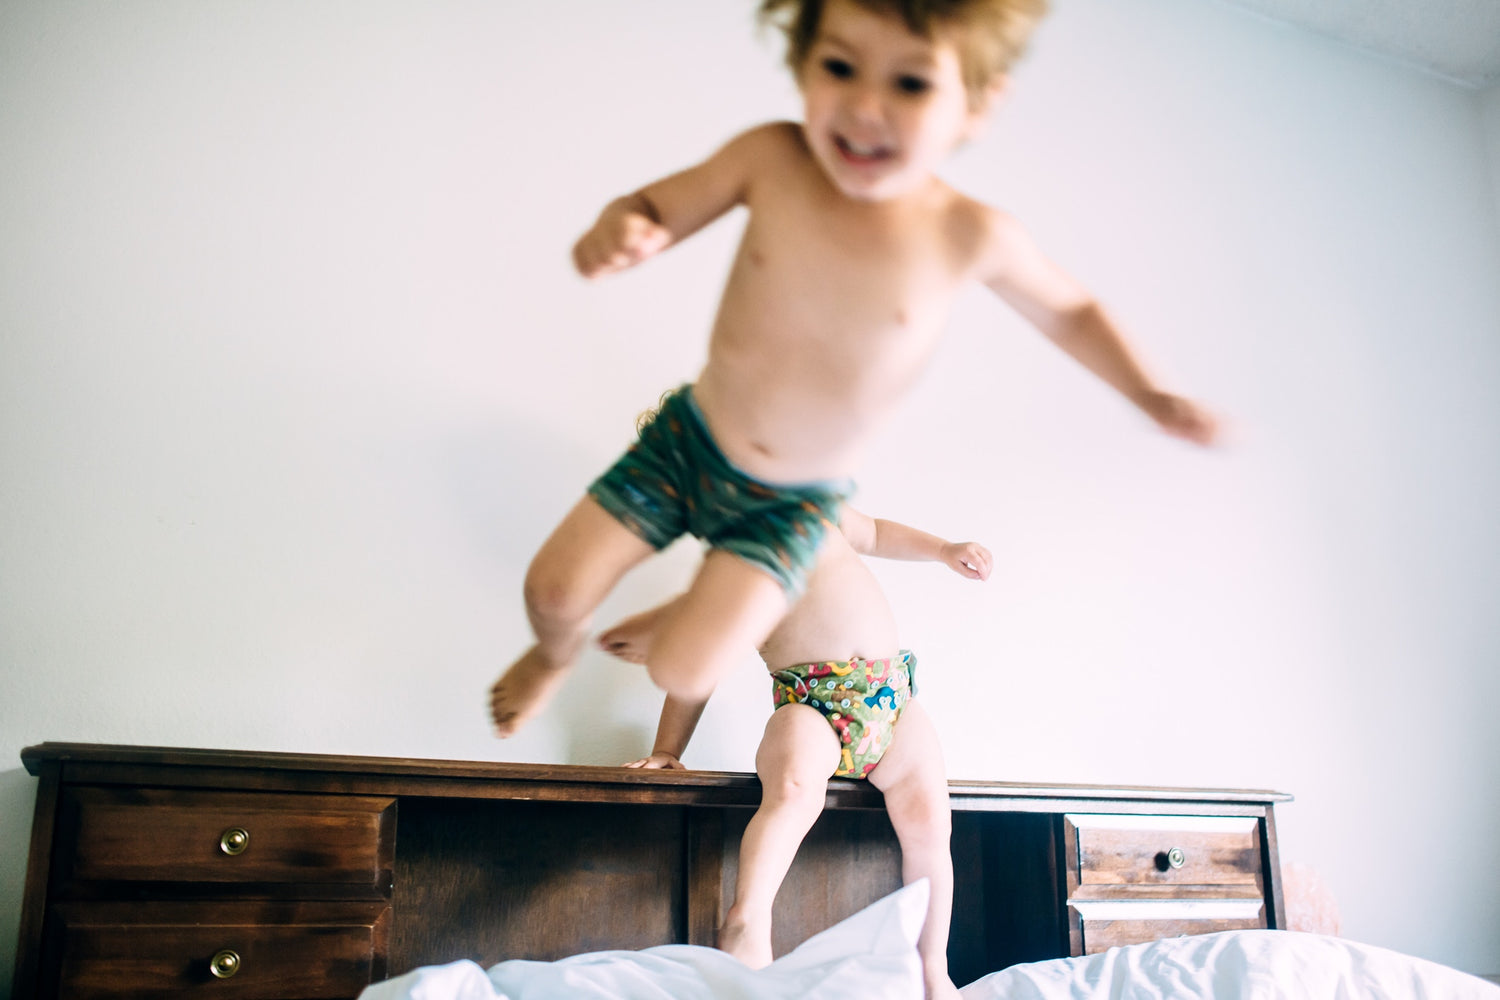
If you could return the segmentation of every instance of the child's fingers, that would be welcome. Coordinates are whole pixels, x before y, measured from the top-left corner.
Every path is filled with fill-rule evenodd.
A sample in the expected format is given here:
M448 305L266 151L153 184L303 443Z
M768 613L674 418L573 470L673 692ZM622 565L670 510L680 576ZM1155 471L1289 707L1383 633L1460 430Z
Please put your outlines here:
M573 253L576 270L586 278L592 278L626 269L658 253L670 243L670 234L665 228L642 217L634 217L616 232L606 233L596 230L589 233L576 244Z
M666 247L670 241L670 233L666 228L654 223L648 223L637 232L632 248L633 255L637 261L643 260L658 253Z
M992 565L992 557L987 549L976 543L967 543L962 559L966 566L972 569L971 579L986 580L990 573Z

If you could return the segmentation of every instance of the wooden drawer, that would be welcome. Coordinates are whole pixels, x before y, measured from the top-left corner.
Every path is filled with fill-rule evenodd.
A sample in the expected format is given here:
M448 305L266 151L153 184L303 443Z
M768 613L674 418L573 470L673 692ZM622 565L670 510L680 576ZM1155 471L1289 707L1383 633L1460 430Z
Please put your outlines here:
M1239 905L1213 906L1204 905L1152 904L1157 912L1147 912L1107 903L1081 904L1079 908L1086 914L1081 921L1084 954L1093 955L1115 947L1158 941L1165 938L1212 933L1228 930L1264 928L1265 923L1261 916L1262 908L1258 903L1243 900Z
M387 892L391 886L394 851L395 799L382 797L302 795L82 786L64 789L61 805L63 824L75 826L76 835L66 838L60 871L76 882L112 881L234 884L267 883L362 886Z
M1070 814L1064 818L1076 843L1076 858L1069 856L1070 868L1076 864L1079 885L1260 885L1261 855L1258 822L1255 817L1228 817Z
M60 964L57 995L72 1000L133 997L212 997L224 1000L325 1000L356 997L368 983L385 977L390 906L383 903L88 903L62 904L54 909L55 954Z
M1110 948L1171 937L1268 926L1259 818L1254 816L1212 816L1068 814L1063 817L1066 878L1073 954L1096 954Z

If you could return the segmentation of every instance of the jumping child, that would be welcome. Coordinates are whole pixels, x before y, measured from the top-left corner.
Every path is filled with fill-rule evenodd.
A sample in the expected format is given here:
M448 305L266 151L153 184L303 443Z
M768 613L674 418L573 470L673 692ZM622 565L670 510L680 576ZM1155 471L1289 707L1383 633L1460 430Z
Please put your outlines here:
M696 381L671 395L625 456L601 476L549 537L529 567L523 592L536 641L492 686L490 707L496 735L510 736L550 701L586 643L592 613L627 571L686 531L703 539L710 548L692 584L659 623L648 670L653 682L679 701L702 702L743 649L761 647L801 591L829 524L836 522L864 447L926 368L958 290L980 281L1169 433L1202 444L1213 442L1216 422L1200 405L1164 390L1144 369L1122 333L1088 291L1044 255L1015 219L953 190L933 173L949 153L981 129L1046 0L762 0L762 16L781 20L804 107L803 122L764 124L736 137L705 161L613 201L573 249L580 274L592 279L639 264L741 205L749 215L710 335L707 360Z

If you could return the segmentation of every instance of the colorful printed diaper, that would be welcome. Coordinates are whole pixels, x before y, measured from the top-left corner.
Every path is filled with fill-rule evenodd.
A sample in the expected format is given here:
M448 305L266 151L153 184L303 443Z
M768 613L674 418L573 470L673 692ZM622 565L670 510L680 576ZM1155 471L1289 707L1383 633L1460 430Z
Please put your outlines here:
M896 723L915 692L914 676L916 661L910 650L891 658L812 662L771 673L775 708L794 703L805 704L823 714L841 742L841 759L836 776L866 779L891 744Z

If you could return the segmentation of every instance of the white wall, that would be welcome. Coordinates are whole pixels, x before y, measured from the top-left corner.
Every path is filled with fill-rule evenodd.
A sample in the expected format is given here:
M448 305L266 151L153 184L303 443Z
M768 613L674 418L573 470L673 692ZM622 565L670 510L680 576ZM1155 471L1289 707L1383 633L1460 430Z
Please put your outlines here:
M1488 149L1488 160L1494 195L1494 204L1498 216L1500 216L1500 84L1495 84L1478 96L1483 131Z
M588 286L568 272L567 247L608 197L705 154L743 125L797 111L774 41L751 30L748 4L674 0L537 4L143 0L129 5L14 0L0 8L0 600L0 762L0 912L0 982L9 983L34 782L18 768L21 747L45 740L612 764L646 749L658 699L640 673L591 655L550 714L507 744L487 735L486 686L527 641L519 585L530 555L588 480L624 447L636 412L695 371L739 221L730 219L635 274ZM1013 212L1107 301L1174 384L1215 402L1236 421L1236 445L1210 455L1168 441L984 294L963 299L944 351L869 459L858 500L864 509L991 545L999 567L988 585L969 585L936 566L880 565L958 778L1274 787L1298 796L1280 811L1283 857L1317 866L1340 898L1347 935L1480 972L1500 972L1500 728L1500 622L1492 613L1500 578L1500 221L1482 205L1496 186L1496 102L1221 6L1187 0L1070 0L1046 24L990 134L952 163L952 180ZM714 699L689 763L749 770L769 696L750 656ZM603 619L671 593L694 563L683 544L626 580Z

